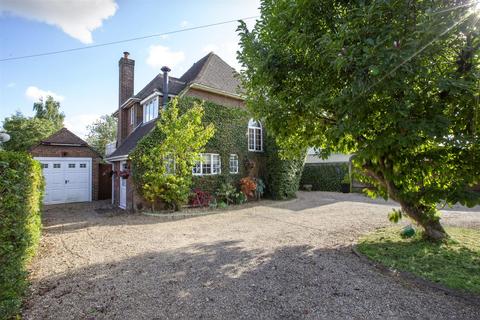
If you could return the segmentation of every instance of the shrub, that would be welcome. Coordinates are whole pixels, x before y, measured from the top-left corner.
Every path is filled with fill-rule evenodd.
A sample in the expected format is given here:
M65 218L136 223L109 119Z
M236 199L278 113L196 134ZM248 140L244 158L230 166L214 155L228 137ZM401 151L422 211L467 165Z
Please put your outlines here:
M41 203L43 195L44 185L40 164L27 154L11 152L0 151L0 318L12 318L17 314L20 308L23 294L27 286L27 276L26 265L34 254L40 237L41 229Z
M192 207L204 207L209 206L210 202L212 201L212 197L210 193L206 191L202 191L201 189L195 188L190 196L189 203Z
M241 192L247 197L254 197L254 192L256 189L256 185L255 181L252 178L248 177L244 177L246 178L242 178L240 181Z
M237 192L236 193L236 188L232 185L228 183L223 183L220 187L216 193L217 199L217 200L225 202L226 204L230 204L234 203L234 198Z
M301 184L303 185L307 184L312 185L312 190L321 191L328 191L341 192L341 183L347 173L348 175L348 164L344 163L335 163L333 164L327 163L323 164L314 164L306 165L303 171L301 178Z
M297 155L289 159L282 159L280 155L281 152L278 147L273 137L268 136L266 150L267 155L266 166L268 168L267 173L266 186L267 184L267 191L273 200L284 200L294 198L296 197L296 193L299 188L300 180L304 164L305 156L306 152Z

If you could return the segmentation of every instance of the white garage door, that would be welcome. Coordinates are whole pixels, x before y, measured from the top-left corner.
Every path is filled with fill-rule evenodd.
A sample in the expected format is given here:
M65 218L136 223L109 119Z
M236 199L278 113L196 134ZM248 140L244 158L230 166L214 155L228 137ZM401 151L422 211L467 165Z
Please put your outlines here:
M44 200L44 204L53 204L91 201L91 191L92 163L91 158L62 158L36 157L41 162L46 184Z

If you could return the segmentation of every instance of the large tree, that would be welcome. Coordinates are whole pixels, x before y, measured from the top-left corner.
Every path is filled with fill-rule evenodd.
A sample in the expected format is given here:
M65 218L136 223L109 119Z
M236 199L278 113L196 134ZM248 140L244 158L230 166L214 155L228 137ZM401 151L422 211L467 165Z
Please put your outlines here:
M57 130L56 127L52 121L46 119L25 117L24 115L19 112L4 119L3 128L10 136L10 140L2 144L4 149L10 151L26 151L37 143L42 139L46 138Z
M51 121L56 129L57 130L61 129L64 125L64 120L65 116L63 112L60 112L60 102L54 100L54 98L50 96L47 96L46 100L40 99L40 101L34 103L33 109L35 112L35 118L48 120Z
M87 126L88 132L86 140L94 149L102 155L105 156L105 149L107 144L113 142L116 138L117 122L115 117L108 115L102 116L91 125Z
M308 146L320 148L322 157L334 152L356 153L354 164L376 188L376 194L397 201L403 209L394 215L405 214L422 227L427 238L440 241L448 236L440 223L437 208L438 203L460 203L472 206L479 203L479 196L471 191L471 186L480 181L480 109L479 105L480 77L479 63L480 59L479 14L473 0L432 1L378 0L363 1L345 0L316 1L263 0L261 4L261 17L253 29L249 31L244 22L240 24L241 48L239 58L244 68L243 81L247 91L248 105L266 124L286 151Z

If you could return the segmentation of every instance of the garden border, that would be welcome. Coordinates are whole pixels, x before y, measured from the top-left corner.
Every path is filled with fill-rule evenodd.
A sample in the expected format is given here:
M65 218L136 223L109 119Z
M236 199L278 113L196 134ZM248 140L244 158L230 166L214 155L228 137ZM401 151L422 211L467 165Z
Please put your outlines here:
M438 290L442 291L445 295L463 299L467 301L476 305L480 305L480 296L473 293L469 293L458 290L452 289L440 284L428 280L409 272L397 270L382 264L371 259L359 251L356 244L352 244L352 252L363 262L371 266L373 266L383 274L389 276L408 282L420 287L426 287L430 289Z

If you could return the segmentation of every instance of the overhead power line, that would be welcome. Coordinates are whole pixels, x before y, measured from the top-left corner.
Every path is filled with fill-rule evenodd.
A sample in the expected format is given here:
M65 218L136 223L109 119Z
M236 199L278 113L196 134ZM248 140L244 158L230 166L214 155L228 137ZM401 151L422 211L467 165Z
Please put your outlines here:
M90 49L118 44L152 38L164 36L179 33L222 25L231 23L236 22L240 20L249 20L254 19L260 16L251 16L249 17L240 18L232 20L224 21L208 24L192 27L154 34L132 38L125 39L103 43L92 45L80 47L66 49L55 51L46 52L28 55L22 56L18 56L3 58L0 59L0 62L25 59L44 56L59 54Z

